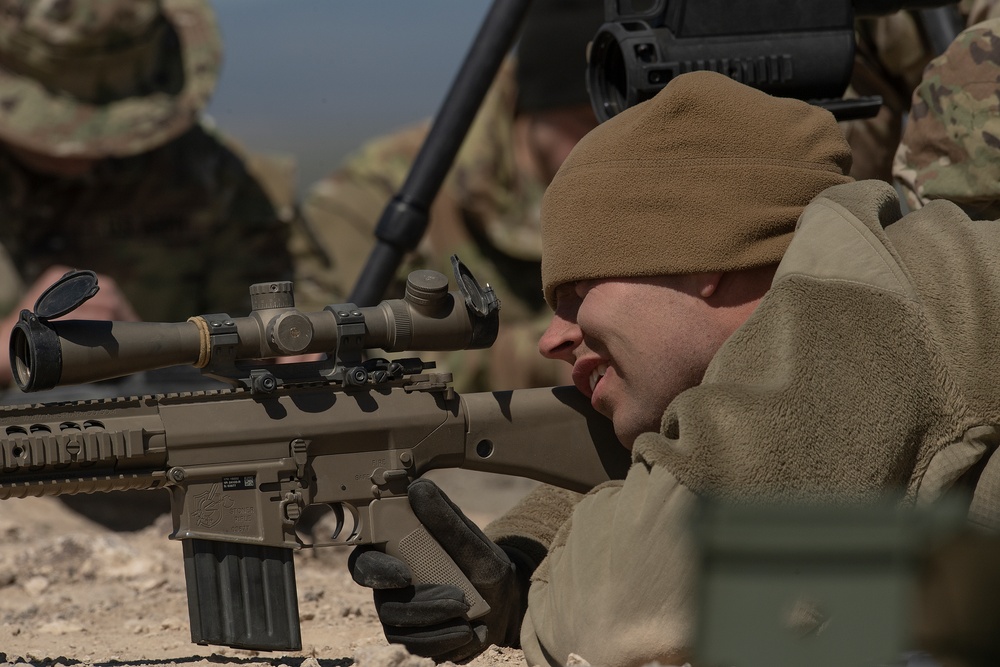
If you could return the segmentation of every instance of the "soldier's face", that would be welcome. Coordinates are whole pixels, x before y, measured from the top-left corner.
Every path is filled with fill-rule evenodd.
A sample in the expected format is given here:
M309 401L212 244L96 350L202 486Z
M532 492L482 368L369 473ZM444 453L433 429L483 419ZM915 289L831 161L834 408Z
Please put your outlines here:
M550 182L575 145L591 130L598 124L592 109L589 105L570 107L547 110L525 115L528 131L528 137L532 153L546 183Z
M562 285L556 291L556 309L551 322L538 345L543 356L565 361L573 366L573 382L590 399L594 408L612 420L619 439L628 449L640 433L659 430L661 417L668 404L681 392L700 383L710 361L732 330L720 322L709 297L718 283L718 274L699 274L688 276L667 276L650 278L585 280Z

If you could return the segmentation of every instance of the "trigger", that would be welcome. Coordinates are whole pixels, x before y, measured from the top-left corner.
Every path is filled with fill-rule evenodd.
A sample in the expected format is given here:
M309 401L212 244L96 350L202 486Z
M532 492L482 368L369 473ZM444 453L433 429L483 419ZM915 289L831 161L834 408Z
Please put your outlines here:
M336 519L336 523L330 539L337 540L343 529L345 524L345 514L343 508L343 506L339 503L332 505L333 512Z

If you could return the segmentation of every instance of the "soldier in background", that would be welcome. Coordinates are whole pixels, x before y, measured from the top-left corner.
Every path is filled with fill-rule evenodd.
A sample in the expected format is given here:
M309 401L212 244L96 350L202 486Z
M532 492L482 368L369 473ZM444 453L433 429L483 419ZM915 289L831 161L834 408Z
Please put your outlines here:
M892 182L893 156L900 140L905 117L909 113L911 97L924 69L936 54L927 42L915 11L900 11L887 16L859 19L856 24L857 52L848 97L878 95L883 98L883 106L874 118L841 123L841 127L851 147L854 159L850 175L857 180L874 178ZM969 26L1000 15L1000 5L994 0L962 0L957 7L965 26Z
M456 390L469 391L566 384L568 376L557 363L539 357L535 344L548 318L541 291L539 209L542 193L568 152L596 123L585 85L585 48L603 21L603 4L598 0L536 0L529 9L516 52L501 68L441 190L432 205L428 230L418 249L407 258L386 298L401 296L407 273L417 268L432 268L450 276L449 257L456 252L481 282L493 285L502 302L500 336L492 349L446 354L421 354L437 360L439 369L454 372ZM387 202L399 190L428 131L430 122L424 122L368 143L330 175L312 187L302 206L311 233L294 238L297 304L308 311L346 300L375 242L374 229Z
M294 171L290 161L255 156L245 159L198 118L216 85L222 54L221 37L207 0L0 0L0 319L0 337L5 347L21 308L31 308L42 291L71 267L96 271L102 290L69 316L84 319L180 321L200 312L248 312L249 284L291 278L291 261L287 249L288 227L293 215ZM141 491L109 500L102 496L72 496L64 501L79 512L114 529L140 529L170 508L166 492ZM123 387L81 387L71 398L167 390L160 384L133 383ZM12 383L8 354L0 354L0 387ZM20 394L3 400L25 402ZM183 384L200 381L195 374Z
M198 118L216 85L222 54L221 40L212 10L205 0L0 0L0 226L0 318L0 335L5 345L21 308L30 308L41 291L70 267L92 269L100 275L101 291L72 315L89 319L177 321L201 312L247 312L249 284L291 277L291 261L286 249L294 186L292 163L256 158L246 161ZM9 359L0 354L0 387L11 382Z
M992 220L1000 218L1000 101L997 82L1000 77L1000 19L992 19L965 29L941 56L931 62L913 96L911 113L900 145L895 155L894 174L898 186L911 210L922 208L929 200L944 199L956 203L974 220Z

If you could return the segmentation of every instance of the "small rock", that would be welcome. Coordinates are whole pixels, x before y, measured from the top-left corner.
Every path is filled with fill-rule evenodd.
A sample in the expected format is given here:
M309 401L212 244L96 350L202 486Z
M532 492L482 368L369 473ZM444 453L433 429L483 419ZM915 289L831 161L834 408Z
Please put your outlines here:
M68 621L56 620L41 625L38 629L38 633L53 635L63 635L75 633L83 631L83 627L77 624Z
M303 601L308 602L316 602L323 598L325 594L325 592L321 590L311 590L304 593L303 597Z
M125 630L133 634L144 634L149 632L149 626L137 619L129 619L124 622L123 626Z
M167 579L161 577L159 578L152 578L136 582L135 587L141 592L148 592L163 587L167 584Z
M567 658L566 667L592 667L590 663L585 659L578 655L574 653L570 653Z
M160 628L162 630L172 630L181 629L185 627L185 622L179 619L175 618L168 618L161 621Z
M50 583L47 578L40 576L35 576L30 578L22 584L22 586L26 592L33 596L37 595L45 591L49 587Z

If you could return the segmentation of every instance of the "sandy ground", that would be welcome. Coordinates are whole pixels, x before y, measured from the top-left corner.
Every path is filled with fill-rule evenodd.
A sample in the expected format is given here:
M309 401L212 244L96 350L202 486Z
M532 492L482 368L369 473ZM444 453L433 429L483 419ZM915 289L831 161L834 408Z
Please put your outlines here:
M387 646L371 601L370 591L353 584L346 567L349 549L333 548L306 550L296 555L296 577L303 647L299 652L261 652L192 644L190 638L181 545L167 539L171 527L167 515L139 531L115 531L83 517L52 497L0 501L0 665L26 663L37 666L73 665L195 667L242 666L336 667L381 665L412 666L433 664L430 660L409 656L400 647ZM507 509L535 484L527 480L462 471L437 471L431 475L481 526ZM467 664L478 667L524 664L521 651L492 647Z

